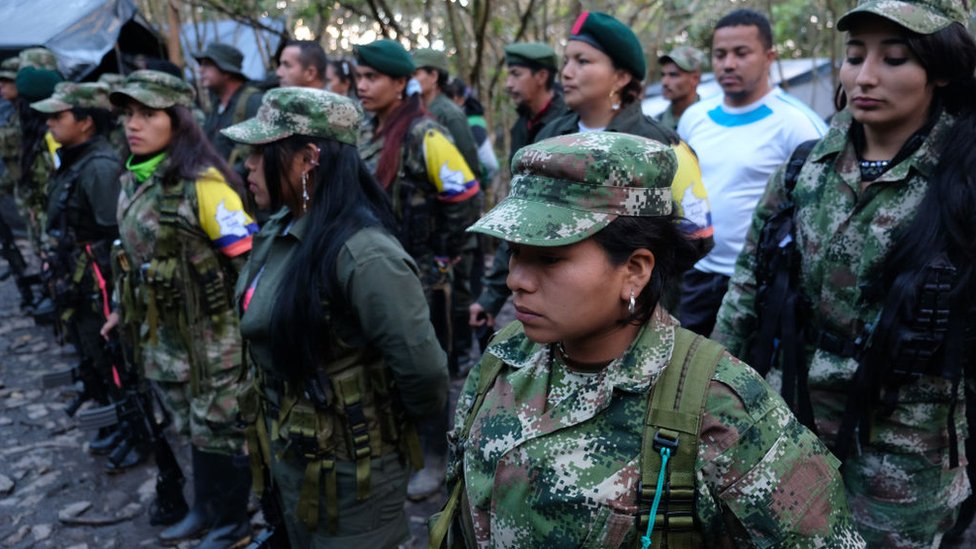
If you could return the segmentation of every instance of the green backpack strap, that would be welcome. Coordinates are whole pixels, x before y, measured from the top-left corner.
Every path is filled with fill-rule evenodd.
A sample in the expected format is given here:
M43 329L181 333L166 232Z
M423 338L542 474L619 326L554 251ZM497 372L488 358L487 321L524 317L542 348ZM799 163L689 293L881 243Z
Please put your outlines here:
M655 384L650 395L642 440L641 463L641 481L639 487L638 502L640 515L638 527L645 528L646 533L641 539L643 549L650 547L654 528L661 532L659 539L666 538L665 542L657 545L676 549L704 546L704 541L695 525L694 505L696 477L695 472L701 423L708 388L724 349L721 345L682 328L677 328L671 360Z
M440 549L451 545L445 545L451 526L458 511L464 487L463 475L460 475L453 487L448 499L440 512L430 518L428 549ZM485 397L493 385L504 364L501 359L489 353L485 353L482 358L479 370L480 377L478 383L474 400L459 434L459 440L467 439L475 418L483 403ZM522 327L520 322L512 322L493 336L491 340L505 339L515 334Z

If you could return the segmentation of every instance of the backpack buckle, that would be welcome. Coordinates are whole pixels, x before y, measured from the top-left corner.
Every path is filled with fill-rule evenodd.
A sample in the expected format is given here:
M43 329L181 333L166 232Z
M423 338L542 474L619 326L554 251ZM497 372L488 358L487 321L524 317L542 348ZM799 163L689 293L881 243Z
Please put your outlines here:
M679 442L677 433L667 430L659 430L654 434L653 441L653 446L654 450L659 451L663 448L667 448L670 449L672 454L677 449Z

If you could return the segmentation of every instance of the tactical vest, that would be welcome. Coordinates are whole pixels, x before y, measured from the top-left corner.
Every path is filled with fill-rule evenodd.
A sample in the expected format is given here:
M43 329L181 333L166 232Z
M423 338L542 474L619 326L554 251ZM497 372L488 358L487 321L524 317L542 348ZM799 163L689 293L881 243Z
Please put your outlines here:
M719 344L679 327L675 329L675 342L670 361L648 394L648 402L642 438L640 461L641 476L637 497L638 508L637 527L646 533L640 538L643 549L647 549L653 540L656 547L677 549L705 547L704 539L696 524L695 505L696 483L695 465L697 461L699 437L708 387L725 349ZM474 532L469 513L463 508L467 507L463 477L456 482L442 511L429 518L429 549L436 549L466 546L459 530ZM486 352L481 361L481 374L472 406L459 433L459 440L466 439L487 394L505 364L498 358ZM521 326L517 323L511 323L494 337L501 339L514 335Z
M435 197L425 189L430 183L420 179L417 174L408 173L406 167L405 154L401 154L396 178L391 185L390 192L394 211L400 224L398 237L408 254L415 259L423 258L435 252L432 239L436 231L433 209ZM423 143L416 143L415 131L417 126L425 117L418 117L411 122L402 142L403 151L408 151L414 147L422 147Z

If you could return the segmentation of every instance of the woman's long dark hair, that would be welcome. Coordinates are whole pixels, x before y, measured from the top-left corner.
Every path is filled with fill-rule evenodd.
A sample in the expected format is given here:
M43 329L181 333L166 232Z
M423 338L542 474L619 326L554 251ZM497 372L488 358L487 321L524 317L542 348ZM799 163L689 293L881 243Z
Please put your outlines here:
M402 147L411 124L414 120L426 115L426 111L419 93L405 99L395 112L391 113L390 118L385 122L382 130L376 134L376 138L384 137L385 139L376 170L376 178L382 184L384 188L388 188L396 178L402 158Z
M395 222L388 197L362 161L356 147L331 140L320 140L302 136L293 136L266 146L264 172L269 192L274 189L280 201L283 168L311 142L320 149L319 166L313 170L314 192L307 213L307 229L282 280L286 282L279 287L271 321L272 359L282 367L290 381L297 383L327 356L330 350L324 345L329 340L322 335L328 332L325 303L334 309L348 306L337 286L336 259L340 250L351 236L365 227L380 226L395 235ZM266 162L269 157L276 158L273 163Z
M198 124L189 108L178 104L164 109L172 122L172 138L168 148L169 165L162 177L164 184L172 184L181 179L194 180L204 171L210 167L217 169L223 176L228 184L239 194L243 196L243 185L239 176L228 166L226 161L214 149Z

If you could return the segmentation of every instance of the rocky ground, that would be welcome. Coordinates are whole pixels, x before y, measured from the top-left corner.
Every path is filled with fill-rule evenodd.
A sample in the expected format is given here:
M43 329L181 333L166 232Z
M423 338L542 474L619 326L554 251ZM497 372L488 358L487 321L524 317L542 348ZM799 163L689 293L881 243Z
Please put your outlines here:
M154 495L155 467L151 461L118 475L104 473L105 458L91 456L87 451L87 443L93 433L80 431L63 410L78 391L72 387L41 389L41 374L73 365L77 359L70 345L60 345L50 327L37 326L18 311L19 298L12 280L0 282L0 547L20 549L35 548L106 549L157 546L156 536L162 528L149 526L146 510ZM426 518L439 509L446 497L446 491L422 503L407 503L412 538L404 548L426 547ZM184 440L175 446L181 463L189 463L189 448ZM954 547L976 547L976 529L970 527L965 540ZM258 511L251 519L256 531L263 529L263 519ZM452 402L460 387L461 380L452 382ZM185 489L188 500L191 492L189 480ZM0 260L0 271L6 266ZM187 542L181 549L192 546Z

